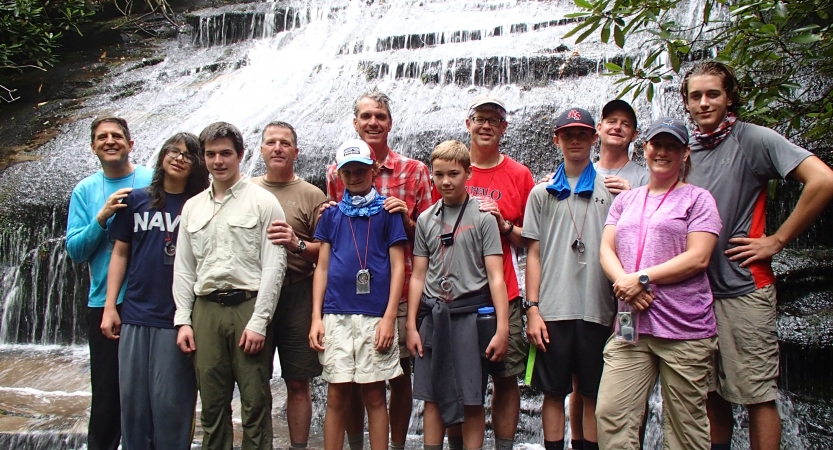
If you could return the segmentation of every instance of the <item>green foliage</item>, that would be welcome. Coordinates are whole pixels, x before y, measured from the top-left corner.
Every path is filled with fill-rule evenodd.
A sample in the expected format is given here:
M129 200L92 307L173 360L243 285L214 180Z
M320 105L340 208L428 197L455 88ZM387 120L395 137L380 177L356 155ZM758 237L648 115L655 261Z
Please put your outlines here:
M654 85L679 74L684 61L717 54L715 59L734 67L740 81L742 93L748 102L742 115L746 120L781 129L790 137L799 138L806 143L831 144L833 125L833 0L703 0L699 3L682 0L573 0L580 11L569 15L586 19L564 36L577 36L576 41L580 42L598 31L603 42L609 42L612 33L614 44L623 48L628 38L640 39L639 54L626 57L622 65L607 63L605 67L621 86L620 97L632 92L634 99L644 93L650 101L655 92Z
M88 21L94 12L94 5L86 0L0 0L0 69L16 69L29 66L41 67L54 64L55 60L54 50L58 47L58 39L67 31L81 33L77 26Z

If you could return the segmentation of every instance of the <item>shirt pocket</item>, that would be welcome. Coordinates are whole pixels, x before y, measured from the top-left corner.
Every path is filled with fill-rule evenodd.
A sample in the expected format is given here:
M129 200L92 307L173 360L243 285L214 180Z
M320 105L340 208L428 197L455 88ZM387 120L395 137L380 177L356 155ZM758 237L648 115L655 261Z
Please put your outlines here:
M260 241L258 222L258 217L250 215L231 215L226 219L229 226L229 242L231 253L242 252L246 254L256 254Z
M380 194L384 196L388 197L392 196L403 200L405 199L400 197L403 192L407 195L407 188L408 178L398 178L394 179L391 179L388 184L385 185L378 189Z
M197 260L203 260L212 249L212 236L208 229L209 219L197 222L191 222L187 223L186 228L191 237L192 252Z

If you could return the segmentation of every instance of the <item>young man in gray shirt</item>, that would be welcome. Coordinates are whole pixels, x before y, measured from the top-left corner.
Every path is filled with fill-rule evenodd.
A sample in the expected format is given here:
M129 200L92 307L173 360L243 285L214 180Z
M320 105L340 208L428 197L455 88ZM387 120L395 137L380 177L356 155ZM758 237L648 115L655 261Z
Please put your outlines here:
M728 449L731 442L733 419L730 402L745 405L749 411L750 443L753 450L780 448L781 422L776 405L779 364L776 318L775 278L771 268L771 257L780 251L810 224L833 198L833 173L827 165L808 151L793 144L773 130L737 120L741 100L737 80L729 67L715 62L699 63L685 75L681 88L684 105L696 125L691 145L692 169L688 180L693 184L709 190L716 201L723 227L707 270L714 297L714 307L718 328L717 392L710 394L708 404L713 449ZM796 206L785 222L770 236L765 235L766 190L770 179L793 179L805 185Z

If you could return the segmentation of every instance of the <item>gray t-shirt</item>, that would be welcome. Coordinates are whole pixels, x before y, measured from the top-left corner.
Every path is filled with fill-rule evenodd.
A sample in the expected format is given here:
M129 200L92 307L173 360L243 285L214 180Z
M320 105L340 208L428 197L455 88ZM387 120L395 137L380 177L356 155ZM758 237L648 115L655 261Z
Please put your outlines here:
M603 228L614 197L604 186L604 177L597 174L592 197L588 199L573 195L561 201L546 191L546 183L539 184L531 191L525 212L522 236L540 242L541 280L538 297L540 314L545 321L572 320L583 320L609 326L615 312L615 303L610 282L602 270L599 253ZM585 252L581 254L571 247L580 233L585 246ZM568 182L573 190L579 178L567 177Z
M769 180L784 178L812 153L793 144L776 132L768 128L738 121L723 142L715 148L710 150L700 145L696 139L691 138L691 154L692 168L688 180L692 184L709 190L716 201L723 227L707 270L714 297L725 298L741 296L773 283L774 278L769 261L754 263L744 269L740 267L740 261L732 261L723 253L732 246L727 242L734 237L761 237L764 232L766 207L766 191Z
M501 242L496 220L490 213L479 211L479 199L470 197L463 217L460 222L452 246L443 246L440 241L440 235L451 232L463 205L443 206L443 202L439 201L421 214L418 219L415 234L414 255L428 257L429 261L423 292L428 297L453 299L462 295L483 289L488 283L485 261L485 256L502 254ZM453 288L450 294L440 290L440 283L444 275L451 281Z
M646 168L637 164L632 161L628 161L625 166L619 169L602 169L598 167L598 162L594 163L594 167L599 175L603 178L606 176L617 176L623 178L628 181L632 189L648 184L649 180L649 173Z

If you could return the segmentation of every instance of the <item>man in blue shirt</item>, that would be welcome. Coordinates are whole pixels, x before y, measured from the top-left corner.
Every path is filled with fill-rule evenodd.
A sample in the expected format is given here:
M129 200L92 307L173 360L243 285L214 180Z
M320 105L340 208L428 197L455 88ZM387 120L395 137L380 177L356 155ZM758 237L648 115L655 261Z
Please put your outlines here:
M114 117L103 117L95 119L91 126L91 149L101 162L102 170L82 180L73 190L70 202L66 238L66 249L71 259L76 263L89 262L91 282L87 312L88 337L90 353L92 396L88 435L88 450L118 449L121 433L118 375L118 340L108 340L102 333L100 327L106 295L107 275L113 244L108 235L108 228L115 213L126 206L120 202L134 188L143 188L149 185L152 178L152 170L143 166L133 166L128 157L134 146L125 119ZM118 300L119 305L123 299L125 282L122 287Z

